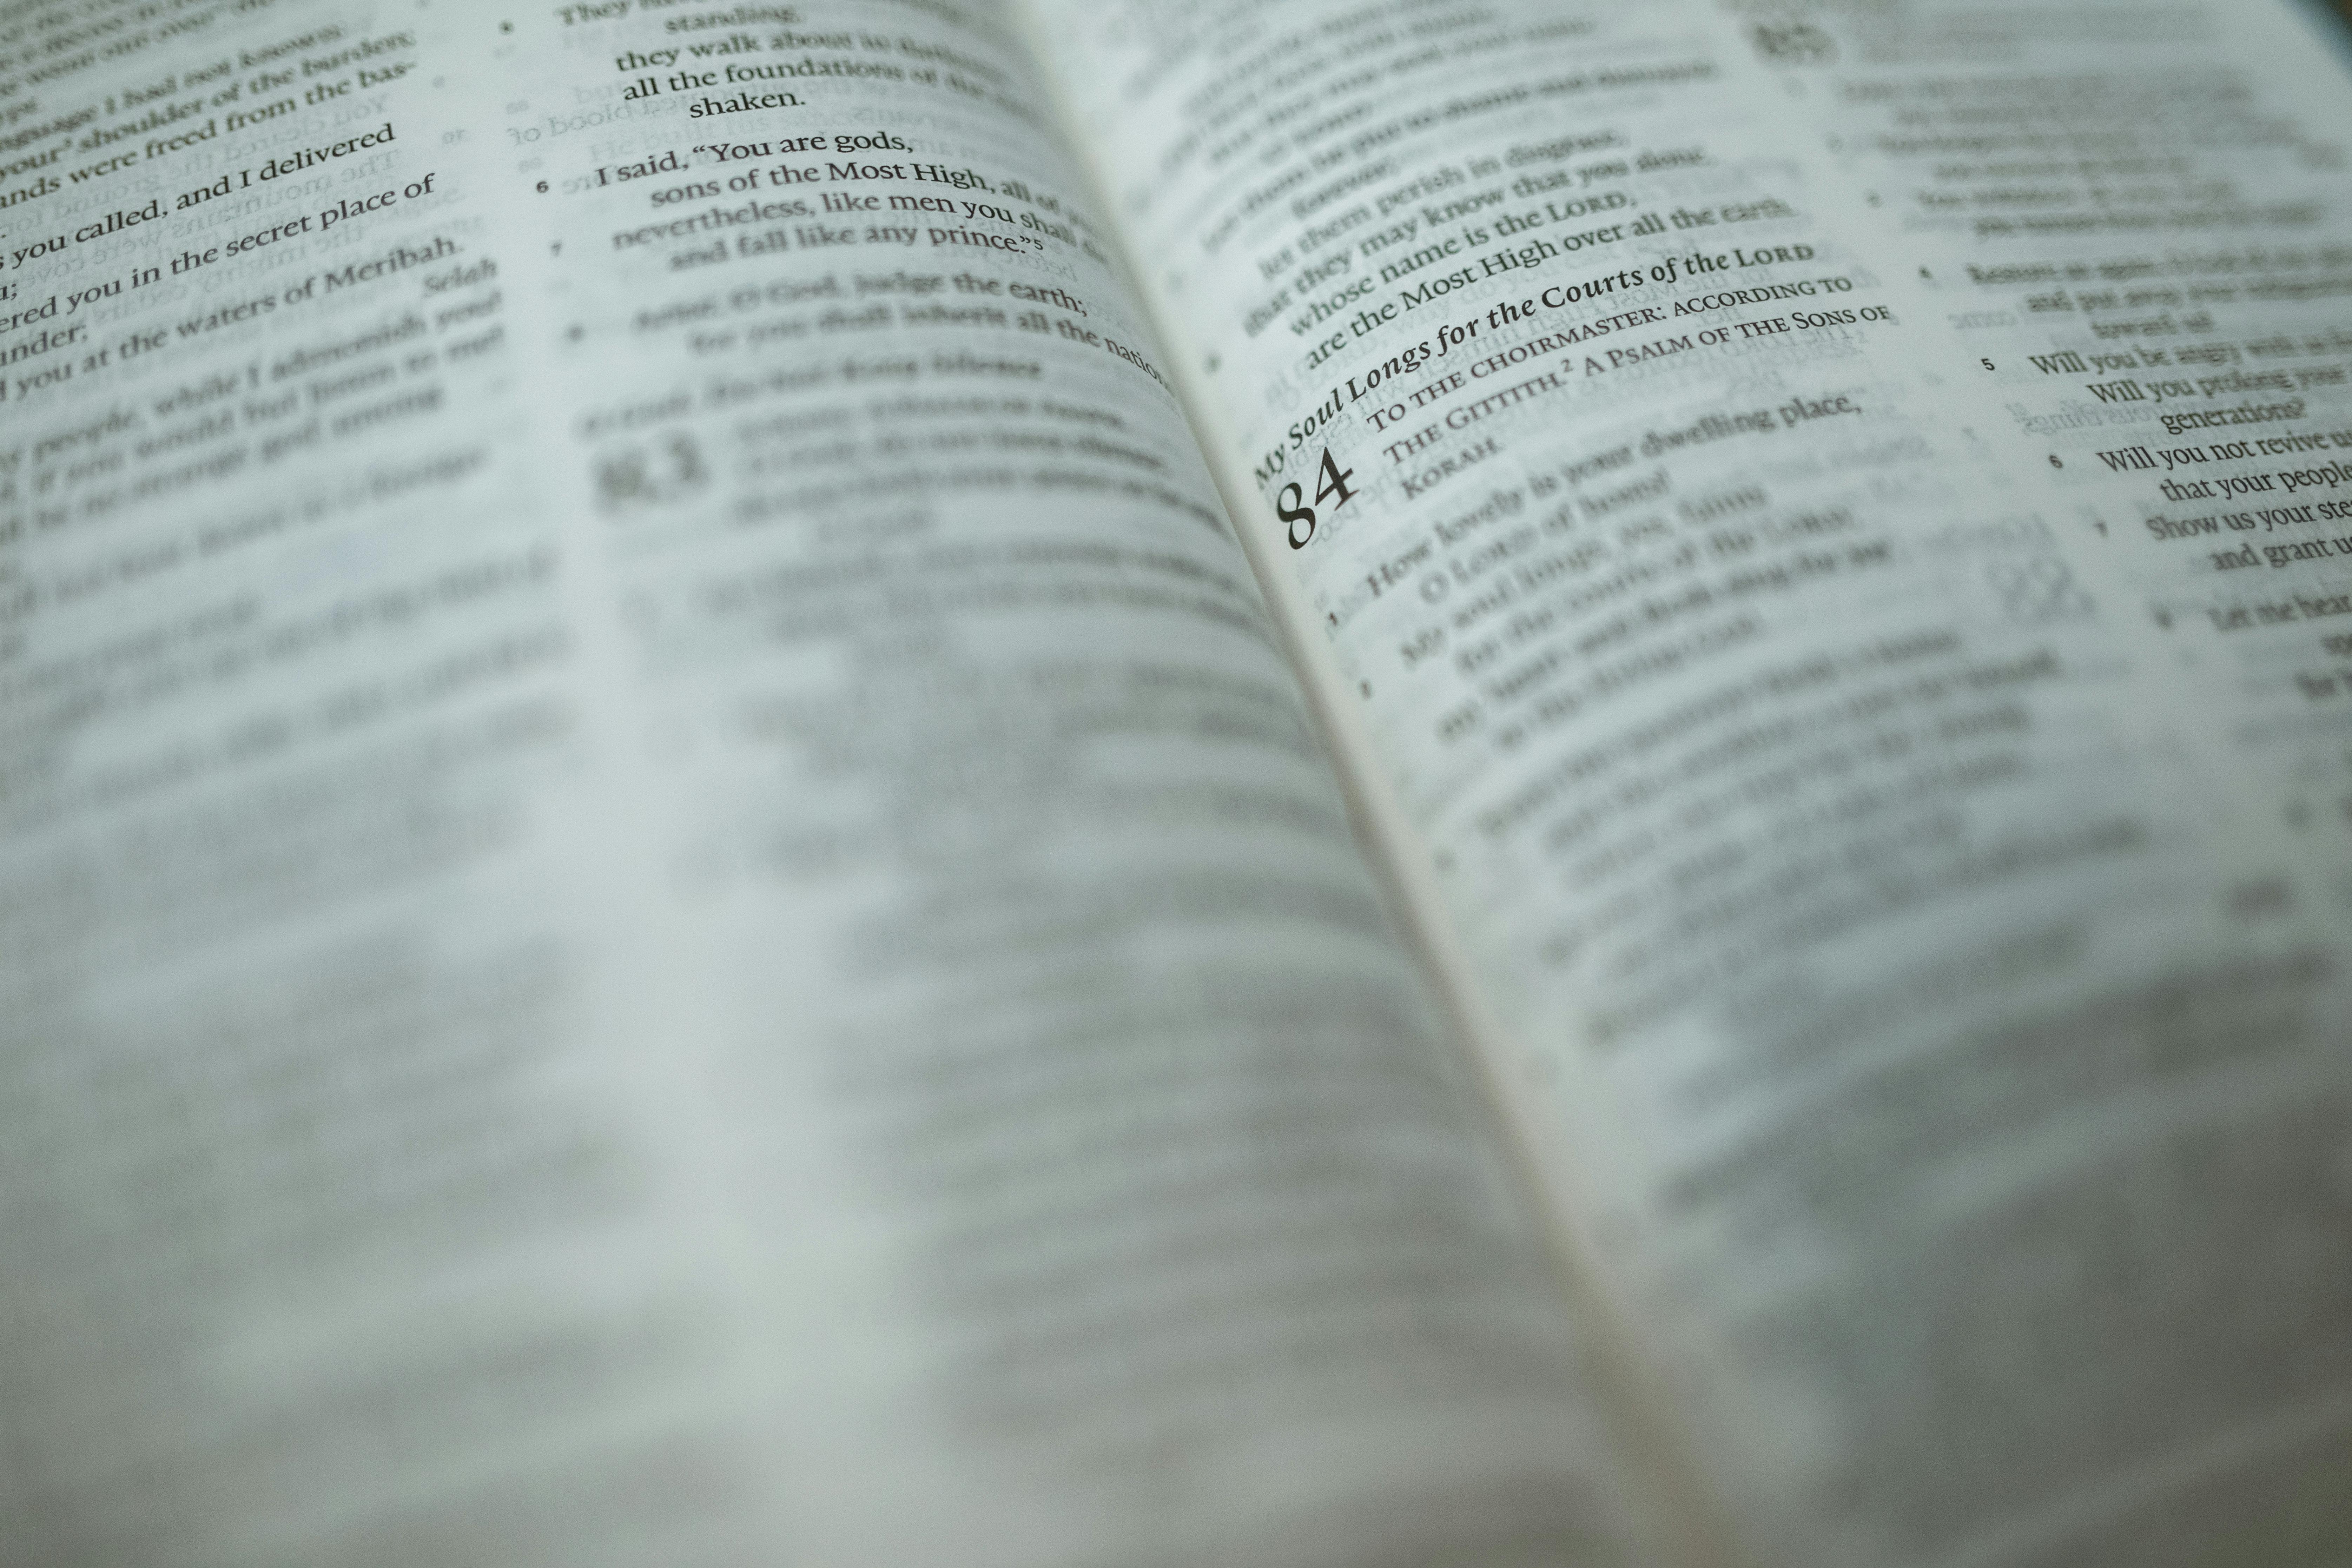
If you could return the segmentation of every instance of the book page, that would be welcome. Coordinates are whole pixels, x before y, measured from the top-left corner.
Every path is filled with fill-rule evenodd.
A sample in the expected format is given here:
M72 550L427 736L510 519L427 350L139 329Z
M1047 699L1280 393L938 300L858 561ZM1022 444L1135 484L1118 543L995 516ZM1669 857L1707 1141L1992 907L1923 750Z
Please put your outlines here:
M1833 157L1834 180L1863 194L1963 348L1968 416L1983 435L2064 498L2049 513L2107 573L2120 599L2160 632L2167 661L2208 687L2207 731L2287 788L2250 809L2281 811L2307 843L2318 819L2352 821L2352 759L2341 753L2352 689L2352 645L2336 621L2352 615L2352 422L2347 422L2352 250L2344 206L2346 30L2286 4L2219 9L2138 5L2039 15L1955 3L1845 18L1756 15L1750 43Z
M1559 1215L1759 1560L1792 1564L2322 1563L2352 1551L2352 1271L2344 1267L2352 1026L2344 948L2352 883L2332 605L2348 584L2328 529L2347 399L2338 278L2351 237L2343 69L2284 6L1276 4L1187 9L1034 1L1024 11L1114 207L1234 512L1439 966L1550 1183Z
M0 15L0 1563L637 1565L1609 1563L1627 1560L1626 1504L1552 1279L1381 909L1247 565L1065 156L1002 33L951 5L125 4L14 5Z

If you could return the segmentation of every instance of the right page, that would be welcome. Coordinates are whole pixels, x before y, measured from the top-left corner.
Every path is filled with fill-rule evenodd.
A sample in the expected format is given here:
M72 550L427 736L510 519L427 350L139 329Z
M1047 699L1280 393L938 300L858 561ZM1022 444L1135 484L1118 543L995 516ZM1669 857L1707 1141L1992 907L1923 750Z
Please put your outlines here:
M2345 175L2352 94L2331 37L2282 0L2164 5L1346 4L1154 5L1034 0L1027 18L1092 152L1227 496L1392 870L1579 1249L1761 1561L1798 1564L2322 1564L2352 1551L2352 1005L2343 947L2352 898L2352 192Z

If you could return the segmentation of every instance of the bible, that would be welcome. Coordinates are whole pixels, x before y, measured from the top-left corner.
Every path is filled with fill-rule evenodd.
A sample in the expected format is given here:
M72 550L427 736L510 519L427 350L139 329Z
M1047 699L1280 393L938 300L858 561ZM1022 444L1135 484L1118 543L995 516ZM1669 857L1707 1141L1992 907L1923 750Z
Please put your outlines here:
M2292 0L11 0L0 5L0 1568L2323 1568L2352 1554L2352 81L2338 23Z

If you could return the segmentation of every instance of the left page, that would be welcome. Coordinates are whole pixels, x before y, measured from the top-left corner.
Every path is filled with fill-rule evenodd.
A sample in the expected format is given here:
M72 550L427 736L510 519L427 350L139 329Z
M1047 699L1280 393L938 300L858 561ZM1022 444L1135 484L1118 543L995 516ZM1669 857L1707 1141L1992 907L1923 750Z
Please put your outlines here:
M0 8L0 1564L206 1565L1606 1563L1624 1558L1623 1500L1567 1320L1396 948L1216 496L1014 59L989 24L946 5L89 4Z

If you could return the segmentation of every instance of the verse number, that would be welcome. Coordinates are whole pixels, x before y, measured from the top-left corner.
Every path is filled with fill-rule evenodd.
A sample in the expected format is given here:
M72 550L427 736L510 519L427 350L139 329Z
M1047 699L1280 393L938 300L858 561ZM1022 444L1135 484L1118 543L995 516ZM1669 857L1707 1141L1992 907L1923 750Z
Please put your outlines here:
M1318 488L1311 506L1304 503L1304 485L1295 481L1285 486L1277 498L1276 517L1286 526L1286 540L1293 550L1302 549L1313 539L1318 522L1317 508L1330 500L1328 510L1335 511L1353 497L1349 483L1354 470L1340 468L1327 446L1321 455Z
M2096 607L2063 561L2044 555L2018 562L1995 562L1986 568L1987 580L2000 601L2004 612L2013 620L2032 624L2091 616Z
M710 477L692 437L680 432L648 443L609 449L595 460L594 478L600 501L607 510L681 500L706 488Z

